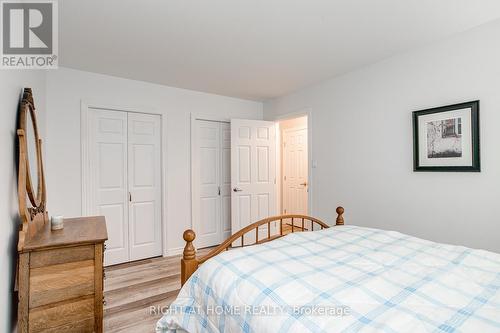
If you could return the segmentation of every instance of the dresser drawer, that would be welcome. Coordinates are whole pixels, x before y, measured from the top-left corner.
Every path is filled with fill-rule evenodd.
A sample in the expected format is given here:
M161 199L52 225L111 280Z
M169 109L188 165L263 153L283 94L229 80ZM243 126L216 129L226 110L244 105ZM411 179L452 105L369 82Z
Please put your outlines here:
M29 280L29 305L30 309L48 304L72 299L78 297L94 294L94 260L84 260L67 263L35 268L31 269Z
M58 303L54 305L44 306L31 310L29 316L29 332L70 332L74 333L79 332L94 332L94 298L90 296L71 301Z
M94 259L95 253L94 245L85 245L83 246L79 246L64 248L54 249L32 252L30 256L30 268L35 268L67 263L72 262L78 261L89 260Z

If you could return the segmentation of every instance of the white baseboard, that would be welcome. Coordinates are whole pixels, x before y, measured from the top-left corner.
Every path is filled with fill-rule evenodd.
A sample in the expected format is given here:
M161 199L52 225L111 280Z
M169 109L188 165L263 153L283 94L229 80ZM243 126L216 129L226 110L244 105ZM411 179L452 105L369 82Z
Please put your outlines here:
M169 249L168 248L166 252L164 252L163 256L166 257L181 255L183 252L184 247L179 247L177 248L173 248Z

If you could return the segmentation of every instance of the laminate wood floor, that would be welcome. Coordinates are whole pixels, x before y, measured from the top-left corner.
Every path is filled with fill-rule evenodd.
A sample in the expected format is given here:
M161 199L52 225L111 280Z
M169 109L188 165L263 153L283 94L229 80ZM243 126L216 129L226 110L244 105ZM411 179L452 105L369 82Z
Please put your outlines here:
M104 295L105 299L104 314L104 332L130 332L134 333L155 332L155 325L162 313L151 311L151 307L167 306L175 299L180 289L180 255L166 258L160 257L112 266L105 268ZM198 255L205 255L211 248L198 250Z
M145 333L155 332L155 324L162 317L162 313L151 311L151 307L164 307L171 304L175 299L180 289L180 261L181 255L170 257L159 257L107 267L105 269L104 294L105 299L104 314L104 332L114 333L118 332ZM291 233L291 225L283 224L283 234ZM209 252L210 248L198 250L197 255L202 256Z

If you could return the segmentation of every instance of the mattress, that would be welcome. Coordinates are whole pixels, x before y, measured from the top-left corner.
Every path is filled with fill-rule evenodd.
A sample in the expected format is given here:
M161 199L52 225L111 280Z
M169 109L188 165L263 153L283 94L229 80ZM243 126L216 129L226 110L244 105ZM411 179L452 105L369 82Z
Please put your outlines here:
M267 243L231 250L220 254L203 263L182 288L177 298L157 324L157 332L413 332L500 332L500 254L428 241L396 232L352 226L338 226L319 231L294 233Z

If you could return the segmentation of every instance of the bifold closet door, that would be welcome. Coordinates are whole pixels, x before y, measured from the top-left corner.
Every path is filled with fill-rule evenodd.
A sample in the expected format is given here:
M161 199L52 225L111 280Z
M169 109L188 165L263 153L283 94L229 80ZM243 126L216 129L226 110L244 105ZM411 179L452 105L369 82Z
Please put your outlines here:
M161 151L160 146L161 138L160 131L161 125L160 116L135 113L128 113L128 177L129 199L129 234L130 260L137 260L162 255L161 232Z
M217 245L230 235L231 229L230 218L230 124L211 121L195 120L193 139L193 152L192 156L193 170L192 178L193 184L193 207L192 211L193 227L197 234L196 241L196 246L200 248Z
M90 109L90 131L89 164L91 215L104 215L106 219L108 238L106 242L105 264L110 265L129 261L128 191L127 160L127 113L123 112L97 109Z
M99 109L91 109L90 119L89 158L90 182L89 186L92 215L105 215L108 233L107 248L105 252L105 265L110 265L157 256L162 254L161 220L161 116Z

